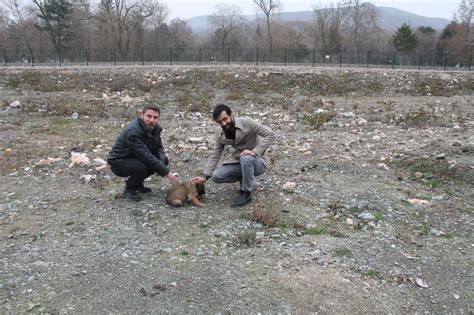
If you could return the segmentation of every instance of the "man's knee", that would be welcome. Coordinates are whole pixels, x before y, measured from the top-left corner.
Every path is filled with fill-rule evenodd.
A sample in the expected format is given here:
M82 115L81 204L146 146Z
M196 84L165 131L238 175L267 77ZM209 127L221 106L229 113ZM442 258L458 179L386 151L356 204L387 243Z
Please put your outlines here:
M240 161L241 165L253 164L256 158L257 157L255 157L251 155L245 155L240 157Z
M225 177L223 174L219 173L214 171L211 175L211 179L216 183L224 183L226 178Z

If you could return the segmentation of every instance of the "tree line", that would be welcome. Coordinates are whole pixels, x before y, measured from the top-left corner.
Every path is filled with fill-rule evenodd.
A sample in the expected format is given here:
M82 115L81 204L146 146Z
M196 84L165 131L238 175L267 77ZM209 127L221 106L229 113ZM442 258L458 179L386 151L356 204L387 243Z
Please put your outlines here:
M197 47L220 49L224 53L228 48L237 49L256 47L269 50L270 58L275 49L297 49L302 51L317 50L322 57L340 52L351 55L353 62L358 62L359 58L368 51L375 52L396 53L401 56L415 54L431 64L443 62L441 58L448 59L451 65L471 63L474 44L473 17L474 0L461 0L451 21L441 32L427 26L415 28L403 23L393 34L379 26L376 7L361 0L345 0L328 4L314 3L311 21L280 21L274 15L282 8L280 0L250 0L261 13L261 18L251 22L245 19L239 6L220 3L208 17L212 30L205 34L194 34L186 20L178 18L169 21L169 8L159 0L101 0L97 3L89 0L35 0L26 5L18 0L7 0L7 6L0 9L0 49L21 52L23 57L29 60L46 51L53 51L60 61L72 52L86 49L107 55L112 48L122 60L139 57L144 46L148 49L170 48L176 51Z

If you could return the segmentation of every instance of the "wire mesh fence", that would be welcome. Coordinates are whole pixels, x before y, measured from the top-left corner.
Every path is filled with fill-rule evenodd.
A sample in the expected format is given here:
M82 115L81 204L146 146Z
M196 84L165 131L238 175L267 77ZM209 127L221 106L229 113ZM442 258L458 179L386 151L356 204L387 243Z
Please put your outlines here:
M327 53L314 49L281 49L241 48L178 48L169 47L147 48L142 47L137 49L132 53L123 51L119 49L85 49L69 50L58 53L54 50L4 50L0 57L0 63L4 66L32 66L103 65L135 64L139 65L180 64L194 64L198 65L215 64L228 64L281 65L342 66L398 68L439 69L444 70L451 69L471 71L472 59L472 53L460 60L446 54L434 53L430 54L362 51L341 51L334 53Z

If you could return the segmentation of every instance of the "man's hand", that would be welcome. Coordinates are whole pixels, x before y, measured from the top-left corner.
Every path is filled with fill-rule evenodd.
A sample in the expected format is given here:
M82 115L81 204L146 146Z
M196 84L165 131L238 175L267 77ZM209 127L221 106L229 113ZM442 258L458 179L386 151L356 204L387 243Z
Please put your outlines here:
M192 181L198 184L203 184L207 181L205 177L199 176L197 177L192 178Z
M166 176L169 180L172 185L174 186L179 184L180 182L178 177L173 174L174 173L170 171Z
M246 150L243 150L240 154L240 156L251 155L251 156L255 156L257 154L252 150L244 149Z

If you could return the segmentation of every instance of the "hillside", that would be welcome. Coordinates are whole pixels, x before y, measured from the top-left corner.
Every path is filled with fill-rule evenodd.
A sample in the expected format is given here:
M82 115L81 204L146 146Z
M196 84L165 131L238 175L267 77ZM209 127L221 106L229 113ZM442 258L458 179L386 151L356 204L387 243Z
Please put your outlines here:
M374 6L376 8L379 25L382 29L389 31L394 31L405 22L414 28L421 26L429 26L437 30L442 30L449 22L449 20L442 18L434 18L421 16L402 10L390 7ZM282 12L275 15L275 19L281 21L311 21L313 18L313 11L302 11L298 12ZM188 19L187 21L195 33L204 33L209 32L213 29L208 20L208 15L204 16L198 16ZM248 22L252 22L265 16L262 15L245 15L244 17Z

